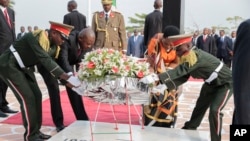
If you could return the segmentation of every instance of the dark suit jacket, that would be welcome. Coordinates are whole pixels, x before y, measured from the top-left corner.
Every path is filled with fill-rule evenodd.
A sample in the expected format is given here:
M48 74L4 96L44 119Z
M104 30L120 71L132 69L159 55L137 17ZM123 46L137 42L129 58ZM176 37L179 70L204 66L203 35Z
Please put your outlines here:
M144 47L143 40L143 36L139 35L138 36L136 41L134 41L134 36L131 36L129 39L128 44L127 51L126 55L130 56L131 55L135 57L142 58L144 57L145 48Z
M213 38L213 37L207 35L207 37L205 41L203 39L203 35L202 35L198 37L196 47L197 45L197 48L201 49L215 56L217 55L217 50L214 39Z
M65 15L64 16L63 23L66 24L74 26L74 29L73 30L79 31L83 29L84 28L86 28L86 16L80 13L76 10L73 11Z
M17 34L17 40L18 40L26 34L27 33L21 33L21 32ZM22 34L23 34L23 35L22 36Z
M217 42L217 49L218 47L217 52L217 57L220 58L224 57L228 59L232 58L231 57L229 53L231 51L233 51L233 47L232 40L227 36L225 36L224 39L224 41L221 41L221 37L218 38L216 42Z
M84 50L80 49L80 47L78 41L78 31L74 31L69 35L69 39L66 41L64 43L61 47L60 52L58 57L57 62L62 69L66 72L74 72L73 67L75 64L78 71L79 64L84 57L84 56L86 53L87 52L91 50L92 49Z
M154 10L153 12L147 15L145 19L144 32L144 44L146 47L148 43L153 36L157 33L161 33L162 31L162 21L163 17L162 12L158 10Z
M12 27L13 28L10 28L4 16L4 14L1 9L0 12L0 56L3 52L4 51L9 48L11 44L15 41L16 37L15 30L15 14L13 10L9 8L7 8L8 13Z

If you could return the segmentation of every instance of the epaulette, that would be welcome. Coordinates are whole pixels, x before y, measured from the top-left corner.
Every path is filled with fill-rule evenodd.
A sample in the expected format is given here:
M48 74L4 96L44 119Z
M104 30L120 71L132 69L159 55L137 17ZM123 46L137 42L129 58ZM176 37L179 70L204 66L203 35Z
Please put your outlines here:
M195 64L197 63L198 59L195 52L192 50L190 50L187 54L183 55L180 59L180 63L183 64L184 63L188 63L189 65L189 67L191 67Z

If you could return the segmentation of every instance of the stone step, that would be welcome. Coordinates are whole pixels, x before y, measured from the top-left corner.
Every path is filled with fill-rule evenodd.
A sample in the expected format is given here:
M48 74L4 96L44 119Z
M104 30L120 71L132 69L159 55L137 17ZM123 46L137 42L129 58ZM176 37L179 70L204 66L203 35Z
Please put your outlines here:
M163 141L167 140L176 141L210 141L209 131L185 130L172 128L152 127L147 126L143 128L142 126L138 125L133 125L129 126L129 124L119 124L117 125L114 123L94 122L84 121L76 121L57 134L52 137L49 141ZM92 134L90 133L92 128ZM118 129L115 128L118 127Z

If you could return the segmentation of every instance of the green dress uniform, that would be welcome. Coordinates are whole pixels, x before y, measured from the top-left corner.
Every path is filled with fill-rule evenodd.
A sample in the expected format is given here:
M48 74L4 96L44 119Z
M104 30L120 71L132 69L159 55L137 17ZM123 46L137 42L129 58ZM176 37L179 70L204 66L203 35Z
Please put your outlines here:
M94 32L95 30L96 39L95 44L94 44L96 48L104 48L102 47L112 48L118 50L122 50L126 48L127 46L126 31L125 27L124 18L122 14L116 11L111 11L109 15L109 17L107 21L105 19L105 15L104 11L100 12L95 12L92 19L92 28Z
M0 57L0 76L12 90L18 101L19 102L22 113L23 124L25 129L24 140L28 141L40 138L39 137L39 132L42 122L42 109L41 104L42 98L42 94L37 83L33 70L34 69L29 69L39 62L56 78L65 72L52 60L52 58L44 50L41 46L37 38L32 33L28 33L20 40L15 42L13 46L10 47L10 49L5 51ZM17 60L17 53L20 58ZM23 64L24 65L20 64L20 59Z
M190 76L200 79L204 79L204 83L202 86L199 97L197 101L191 117L190 121L186 122L183 129L191 129L196 130L200 124L208 108L209 108L209 119L211 138L212 141L220 141L221 139L222 118L223 116L222 110L226 104L228 100L232 94L232 74L231 70L222 63L215 57L199 49L195 48L188 52L188 54L181 57L181 64L176 68L160 74L159 76L161 83L165 83L169 90L173 89L187 81Z

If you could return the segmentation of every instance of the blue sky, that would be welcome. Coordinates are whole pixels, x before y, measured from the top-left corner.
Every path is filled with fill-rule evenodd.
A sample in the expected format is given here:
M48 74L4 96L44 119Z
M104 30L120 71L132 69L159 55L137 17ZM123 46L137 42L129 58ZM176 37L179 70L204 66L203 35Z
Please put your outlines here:
M226 20L227 17L240 16L246 19L250 17L250 11L249 13L250 5L250 0L182 0L185 4L184 12L185 16L184 21L184 28L189 27L193 28L194 23L198 24L200 29L205 27L218 26L230 26ZM29 25L34 26L36 25L40 28L44 29L49 27L49 22L47 22L51 20L53 21L62 22L64 16L67 12L67 4L68 0L15 0L14 10L16 11L16 33L18 33L21 25L23 25L26 27ZM128 17L133 17L137 13L148 13L153 11L153 4L154 0L117 0L117 8L124 16L126 24L129 25L128 21ZM89 10L88 7L88 0L76 0L78 4L78 10L82 13L88 17L90 15L87 22L91 21L92 15L93 12L102 10L101 0L91 0L91 5Z

